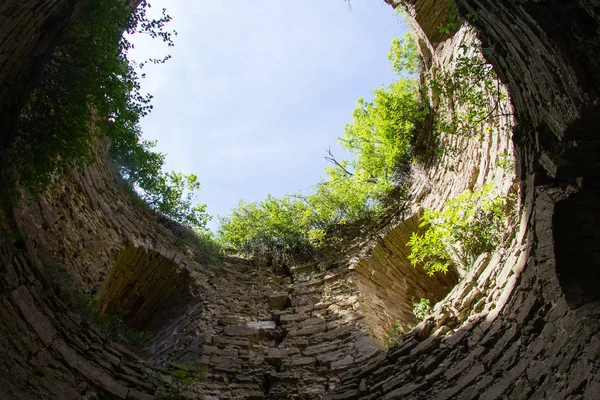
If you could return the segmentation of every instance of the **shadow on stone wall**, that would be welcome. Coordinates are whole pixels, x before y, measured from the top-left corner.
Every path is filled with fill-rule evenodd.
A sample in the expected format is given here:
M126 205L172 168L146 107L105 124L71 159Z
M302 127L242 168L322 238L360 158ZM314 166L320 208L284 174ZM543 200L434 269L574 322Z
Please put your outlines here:
M123 249L116 258L115 264L102 286L98 294L103 313L122 315L129 325L138 329L147 330L162 326L169 319L178 314L177 309L186 304L191 300L190 288L192 281L187 270L171 259L164 256L155 251L130 245Z
M367 323L375 338L386 338L396 320L401 323L403 333L411 329L417 322L413 312L413 304L418 302L422 298L428 298L432 305L443 299L452 289L458 281L458 273L453 269L446 274L436 274L432 276L428 276L421 266L413 266L408 259L410 248L407 244L413 232L422 233L423 228L419 228L420 212L401 223L380 239L372 250L369 256L362 259L354 267L356 271L356 284L360 293L360 303L361 309L366 318Z

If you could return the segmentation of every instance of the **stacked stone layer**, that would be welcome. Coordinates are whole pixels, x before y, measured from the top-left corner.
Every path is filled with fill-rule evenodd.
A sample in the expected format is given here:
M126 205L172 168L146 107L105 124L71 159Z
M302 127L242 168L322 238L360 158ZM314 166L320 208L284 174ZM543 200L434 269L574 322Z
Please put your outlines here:
M497 132L467 145L461 155L443 159L440 167L414 175L412 216L424 208L440 209L447 200L486 182L495 182L504 194L520 185L520 213L500 250L480 257L471 272L435 307L435 311L388 352L377 341L395 318L408 318L408 304L422 292L400 289L398 271L409 271L402 248L414 221L400 221L360 248L358 260L343 254L332 264L299 268L294 282L283 281L262 267L231 259L223 266L204 265L189 246L158 222L157 217L134 206L99 155L99 163L68 175L59 186L39 199L29 199L3 214L3 221L16 221L20 237L0 242L0 397L10 399L50 398L67 399L144 399L178 391L189 398L316 398L349 399L552 398L595 399L600 397L600 326L598 285L598 210L599 176L597 123L600 64L597 49L600 44L598 4L593 0L571 2L458 0L462 12L473 14L478 34L512 98L517 124L513 134ZM48 1L26 4L9 0L0 6L0 79L0 125L3 139L8 139L15 114L34 82L36 68L59 41L78 2ZM148 355L142 357L109 340L105 333L82 319L67 306L53 283L52 268L65 268L71 280L85 290L98 293L107 311L125 304L129 322L154 333ZM440 0L406 0L418 28L427 68L445 68L461 43L475 40L472 30L462 28L451 37L436 29L444 17L445 2ZM207 380L183 386L167 368L171 362L183 363L202 360L208 368ZM518 181L496 164L501 154L512 153L511 138L515 148ZM447 281L434 283L449 290Z

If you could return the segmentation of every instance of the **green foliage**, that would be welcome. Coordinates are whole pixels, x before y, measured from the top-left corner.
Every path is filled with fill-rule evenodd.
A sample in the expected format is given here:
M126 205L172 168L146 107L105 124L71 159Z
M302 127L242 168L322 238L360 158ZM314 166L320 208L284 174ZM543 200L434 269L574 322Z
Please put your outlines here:
M330 151L326 159L334 164L326 169L326 177L307 194L289 194L277 199L269 195L266 200L250 203L241 201L231 215L221 220L220 236L226 244L247 255L268 255L283 258L287 255L309 255L325 243L336 226L361 219L376 217L389 202L389 195L394 191L401 197L403 190L397 189L402 186L401 171L411 162L415 124L424 117L418 96L416 79L401 78L386 88L376 89L370 102L360 98L352 116L354 120L344 128L344 136L339 139L342 147L352 155L352 159L337 159ZM394 41L390 58L398 75L404 71L411 73L415 72L418 64L414 39L409 35L405 39Z
M83 4L77 19L64 42L44 65L34 89L18 123L18 135L11 151L11 163L17 167L20 181L24 186L40 189L49 184L60 174L62 169L81 165L91 161L90 148L95 139L104 136L114 137L122 134L124 130L132 130L140 117L149 113L151 96L141 94L137 74L128 61L126 53L132 45L122 38L122 31L132 33L138 30L138 25L144 23L145 13L143 4L133 13L120 0L100 0ZM168 21L166 16L158 25Z
M419 57L414 34L411 32L406 32L405 36L401 39L397 37L393 39L391 48L387 59L392 62L392 70L399 76L404 73L413 74L417 73L419 69Z
M10 150L9 161L17 171L20 184L34 192L42 191L61 175L65 169L82 166L94 160L91 150L94 144L106 138L111 142L111 156L122 176L152 208L178 222L203 229L208 219L204 204L194 204L194 192L200 189L196 176L172 172L163 173L164 155L151 151L156 143L142 139L138 121L152 109L150 102L152 96L141 94L138 69L147 63L162 63L171 56L149 60L138 65L128 59L128 52L133 46L122 34L143 33L162 40L172 47L172 32L165 31L164 27L171 19L164 10L160 19L150 20L145 16L149 5L145 0L133 11L120 0L99 0L85 3L79 11L78 18L63 43L43 67L36 85L17 124L17 135Z
M442 211L426 210L421 220L421 227L429 227L424 234L413 233L409 241L411 249L409 259L414 265L421 264L425 271L430 275L441 272L446 273L452 264L467 271L480 254L494 250L501 240L506 218L505 213L506 198L494 194L491 186L486 186L474 192L466 192L447 203Z
M482 51L479 45L468 46L464 44L460 46L453 70L443 71L430 79L429 84L433 96L441 100L440 104L446 104L449 111L436 115L435 128L440 133L469 138L482 137L485 132L484 127L490 131L492 125L500 117L506 114L500 108L501 103L507 96L502 90L499 82L491 64L487 63L482 55ZM444 151L459 154L463 149L445 147Z
M460 28L460 23L458 19L459 15L459 12L455 2L455 0L447 0L446 5L443 11L443 15L444 21L438 27L439 32L443 34L449 35Z
M210 218L206 212L206 204L194 204L194 191L200 190L200 184L197 180L197 176L193 174L186 175L172 171L168 173L162 173L155 179L148 181L147 185L140 184L141 194L142 198L154 209L176 221L199 229L203 229Z
M398 320L393 323L387 336L384 340L386 347L390 348L397 343L401 338L404 333L403 327L401 321Z
M411 143L413 138L415 122L422 117L419 108L416 81L411 79L401 79L385 88L376 89L373 94L373 102L366 102L362 97L358 101L358 107L353 113L353 122L345 126L345 134L340 140L342 146L354 155L354 160L344 163L352 168L351 174L358 180L364 182L368 181L382 186L382 191L389 191L397 177L398 167L411 161Z
M497 162L495 164L496 167L500 167L501 168L507 173L509 173L514 172L515 168L514 162L512 158L509 154L507 150L499 155Z
M413 313L418 320L423 320L426 316L430 314L431 312L432 307L431 307L429 299L423 298L421 298L419 302L413 304Z
M171 376L184 385L189 385L195 383L202 382L207 379L208 369L202 360L195 360L183 364L170 362L168 363L167 368L170 372Z
M323 243L327 231L333 224L342 223L351 219L366 214L370 204L362 198L370 194L363 191L351 190L348 179L337 182L325 182L315 187L309 195L293 194L278 198L269 195L264 201L248 203L241 200L237 208L233 210L230 216L221 219L220 237L229 246L246 255L268 258L274 267L281 268L290 257L304 258L314 254L315 249Z
M324 243L327 233L333 226L369 216L376 211L377 204L373 185L359 184L348 178L323 182L315 187L308 195L294 194L277 198L270 195L263 201L248 203L242 200L230 216L221 219L220 237L229 246L246 255L275 257L280 264L290 256L303 257L309 256Z
M308 229L305 218L309 210L307 204L302 198L289 195L278 199L270 195L262 202L247 203L241 199L237 208L232 211L231 216L222 219L220 233L224 241L242 253L249 255L261 255L273 252L287 252L304 253L309 247Z
M189 228L184 230L183 238L185 243L194 248L195 248L199 255L199 262L209 262L213 264L221 264L222 248L221 239L210 230L206 229L191 229Z

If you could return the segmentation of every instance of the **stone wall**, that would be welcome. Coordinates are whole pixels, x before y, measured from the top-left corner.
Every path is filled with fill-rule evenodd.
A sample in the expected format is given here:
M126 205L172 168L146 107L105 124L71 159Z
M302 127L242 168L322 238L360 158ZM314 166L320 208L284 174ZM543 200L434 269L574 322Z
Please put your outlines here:
M0 397L4 399L93 399L97 398L144 399L152 398L143 393L154 393L158 380L156 375L138 355L118 344L108 340L105 333L89 323L71 310L54 291L45 272L45 265L32 260L28 252L4 247L0 251L1 268L0 295L0 321Z
M125 185L119 181L106 156L106 146L99 145L95 155L96 161L80 171L71 171L53 188L35 199L25 197L12 211L12 216L15 220L22 238L39 252L56 259L59 263L71 266L68 271L71 278L85 289L96 292L114 265L119 255L127 246L151 250L175 261L183 267L193 270L198 268L193 251L178 237L161 223L158 215L151 213L133 193L127 195Z
M596 113L597 87L589 81L597 74L597 54L590 48L598 43L598 13L592 2L574 2L567 5L556 2L510 1L504 2L458 1L463 11L473 13L485 47L492 48L489 57L512 94L518 124L515 135L518 174L521 179L521 218L513 239L494 255L483 256L470 274L436 308L434 313L385 355L375 357L364 366L348 372L333 399L391 399L508 398L515 399L546 398L597 398L600 394L598 333L600 328L597 298L590 289L598 280L596 236L598 231L596 212L584 205L596 193L597 165L586 153L596 153L597 140L588 118ZM443 49L448 40L430 29L438 26L439 14L431 11L435 1L407 1L410 13L421 27L421 38L432 51L431 57ZM580 204L583 208L566 210L566 204ZM578 153L579 160L569 157ZM585 266L577 263L587 259Z
M384 335L392 319L410 318L406 305L422 292L432 291L441 297L451 282L428 282L414 275L402 253L411 217L424 208L438 208L463 191L494 180L504 193L515 187L514 175L495 165L500 154L513 152L509 135L495 133L467 145L463 154L442 160L442 166L414 174L413 209L402 219L366 243L360 238L358 248L320 265L296 266L293 281L287 281L246 260L230 259L222 266L204 265L184 242L126 196L104 160L67 176L56 189L37 199L26 200L9 213L19 227L20 237L3 241L0 250L0 397L11 399L143 399L179 391L189 398L318 398L347 399L552 398L595 399L600 397L600 318L598 310L598 152L597 127L599 84L599 5L592 0L570 2L458 0L461 11L474 13L476 29L513 101L517 124L513 138L521 197L519 216L500 250L480 257L469 274L435 307L433 314L414 328L394 347L386 352L372 336ZM11 0L0 5L1 28L0 101L3 129L35 78L35 64L47 56L68 24L74 2L45 1L25 5ZM131 323L152 330L153 340L144 358L109 340L106 334L77 314L65 302L48 269L57 264L65 267L72 281L91 294L100 291L105 310L127 312ZM450 63L458 44L475 39L472 30L462 27L450 37L437 31L446 3L440 0L406 0L419 29L421 46L428 68L442 68ZM184 385L166 367L201 360L208 366L207 380ZM425 287L402 286L398 272Z
M33 86L39 68L59 42L66 30L76 2L64 0L50 0L31 2L25 2L17 0L7 0L0 4L0 130L0 149L5 149L11 136L10 132L14 121Z
M202 295L195 299L187 311L162 329L153 342L150 351L153 363L164 366L170 361L187 364L201 359L208 368L207 380L187 390L197 396L201 394L207 399L319 399L339 385L341 374L381 351L375 341L369 336L350 271L344 266L322 271L315 263L295 268L294 282L275 276L267 267L254 265L245 260L229 259L224 265L208 268L201 278Z
M156 215L134 205L135 197L127 196L104 157L100 146L96 163L66 176L57 188L36 199L26 199L12 211L21 235L21 251L6 247L7 255L2 263L3 293L7 294L3 312L11 322L3 326L3 338L20 338L17 344L6 343L0 376L10 398L25 399L31 394L44 399L46 386L78 388L62 392L60 398L74 399L89 395L101 398L142 398L154 394L181 392L192 398L321 398L340 383L340 374L381 350L371 338L358 299L358 292L347 264L329 262L329 268L315 264L294 267L294 282L277 276L265 266L244 259L228 258L223 265L200 264L194 250L161 224ZM96 295L105 312L123 314L129 325L152 332L153 339L143 357L149 359L149 365L138 355L111 341L102 331L69 309L57 292L53 280L54 268L64 268L72 282L83 290ZM204 382L181 383L169 370L170 365L186 365L199 361L207 365L209 373ZM65 367L64 371L47 372L48 365L24 348L44 348L43 356ZM20 375L9 372L13 363L20 364L24 374L32 374L26 388ZM21 305L22 292L28 302ZM63 346L54 350L54 343Z
M149 367L142 356L112 341L104 330L75 312L69 292L73 286L92 295L99 291L99 300L105 312L125 315L131 325L154 332L186 309L190 299L197 289L191 278L200 268L193 251L183 241L162 225L156 215L134 204L135 196L128 196L105 160L103 146L98 146L95 163L78 172L73 171L65 176L57 187L34 199L25 197L3 220L12 218L17 224L19 236L2 246L1 278L2 348L0 360L0 384L3 398L17 399L44 398L76 399L87 398L152 398L151 394L170 393L177 384L164 383L171 373Z
M364 315L374 337L382 340L386 339L394 323L399 322L403 327L398 330L405 332L413 328L417 321L413 313L413 304L426 297L432 305L443 299L458 282L458 273L453 269L446 274L430 276L419 266L414 267L408 259L410 252L408 242L413 232L422 233L424 229L419 228L420 213L413 216L405 220L380 239L367 257L362 258L359 262L354 265L356 286L360 295L361 310Z

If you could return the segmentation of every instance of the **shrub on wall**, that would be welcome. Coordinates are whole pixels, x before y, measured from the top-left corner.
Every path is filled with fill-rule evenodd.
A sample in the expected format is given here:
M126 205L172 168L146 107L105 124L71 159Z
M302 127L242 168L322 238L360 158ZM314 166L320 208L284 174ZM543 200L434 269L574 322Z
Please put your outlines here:
M491 185L486 185L481 189L473 192L467 191L456 198L446 203L442 211L426 210L422 216L420 226L428 228L423 234L413 233L408 244L411 249L409 259L415 266L420 264L429 275L440 272L446 273L450 267L454 266L463 271L468 271L478 256L483 253L493 251L500 243L506 222L505 210L506 198L495 193Z
M172 47L172 32L166 31L165 26L171 19L164 10L161 18L150 20L145 16L149 3L143 0L135 10L128 7L121 0L96 0L83 3L66 38L43 66L31 95L17 122L17 134L9 152L9 162L16 170L20 185L35 193L43 191L61 176L65 169L81 167L94 161L91 149L98 141L109 140L110 153L121 175L153 209L181 223L203 228L208 220L204 204L195 204L193 193L200 188L196 176L163 171L164 155L152 151L156 143L142 140L139 120L150 112L152 95L141 93L139 69L145 63L137 64L128 58L128 52L133 46L123 34L145 33L154 38L159 38ZM167 56L161 59L153 59L146 62L160 63L166 61Z

